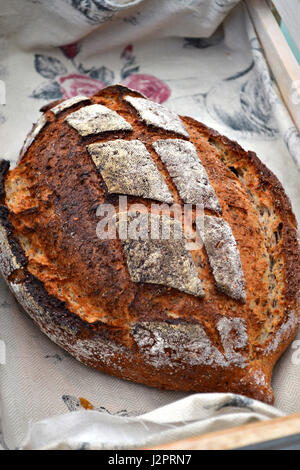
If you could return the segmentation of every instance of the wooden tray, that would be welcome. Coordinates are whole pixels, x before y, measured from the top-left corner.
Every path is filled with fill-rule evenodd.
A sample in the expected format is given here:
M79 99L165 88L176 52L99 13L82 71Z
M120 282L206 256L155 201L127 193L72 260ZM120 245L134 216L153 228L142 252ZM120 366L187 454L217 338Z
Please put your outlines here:
M300 413L288 416L240 426L221 431L208 433L200 436L189 438L160 446L155 447L152 449L161 450L213 450L252 449L300 449Z

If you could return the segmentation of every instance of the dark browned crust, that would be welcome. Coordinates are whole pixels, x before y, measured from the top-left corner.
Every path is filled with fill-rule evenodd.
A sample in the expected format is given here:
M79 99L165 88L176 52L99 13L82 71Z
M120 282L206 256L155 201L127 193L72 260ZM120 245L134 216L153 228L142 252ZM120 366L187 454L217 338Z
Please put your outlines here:
M6 206L0 205L0 224L5 230L7 239L12 253L15 257L16 262L22 269L22 277L19 279L11 275L7 275L2 269L2 273L9 286L13 283L22 283L28 293L32 298L47 314L47 319L51 322L52 326L58 325L70 333L70 335L75 335L77 338L90 336L91 332L99 333L104 337L108 337L114 340L118 339L118 330L112 327L108 329L107 326L100 321L96 321L92 325L84 321L78 316L66 308L65 303L48 293L45 288L42 282L29 272L26 268L28 261L26 256L20 244L13 234L14 229L9 219L9 211ZM9 164L9 162L2 160L0 166L4 162ZM4 190L3 183L0 189ZM107 329L109 334L105 333Z
M47 111L61 103L61 102L65 100L62 99L58 99L44 105L40 108L40 112L44 113L47 112Z
M200 366L189 367L186 363L178 363L170 376L170 369L162 367L157 368L148 363L133 341L130 345L124 342L124 330L98 321L88 323L70 311L63 302L48 293L42 283L26 269L27 259L18 241L14 236L14 228L10 222L8 207L0 206L0 222L6 233L10 248L17 261L22 267L23 275L20 280L3 273L9 285L21 303L40 328L57 343L85 364L111 374L151 386L167 389L201 392L230 392L243 394L269 403L273 403L273 395L270 385L271 371L276 361L294 337L296 326L284 337L279 347L259 364L256 370L265 372L266 386L259 386L254 382L252 373L256 366L244 369L233 367L229 368ZM262 163L253 152L246 152L236 143L190 118L182 118L200 129L212 144L222 145L253 166L259 176L260 184L269 188L273 196L273 202L284 222L283 231L283 247L285 263L286 295L290 300L291 306L298 316L299 303L298 296L300 288L300 259L295 216L292 211L290 202L277 178ZM100 354L80 353L75 349L77 341L85 341L85 346L87 350L89 343L95 345L99 342L106 342L108 348L112 345L119 345L114 351L114 360L108 365ZM7 162L2 162L0 169L0 194L4 195L4 178L8 168ZM134 96L142 96L138 93L118 86L112 88L121 97L128 93ZM162 320L167 324L178 324L183 325L194 321L186 318ZM29 304L24 301L24 295L18 295L18 290L15 286L19 283L27 293ZM43 315L39 314L33 304L35 303L42 309ZM165 289L157 288L157 294L164 293ZM150 318L144 317L142 321L153 320L150 314ZM58 102L47 106L48 110ZM145 285L145 293L151 288ZM288 311L282 322L287 319ZM110 87L104 93L109 93Z
M237 367L225 370L221 367L217 367L209 372L206 366L194 366L187 368L185 363L179 364L170 377L169 370L163 367L159 369L150 365L136 347L129 349L119 343L118 331L99 322L88 324L75 315L66 308L63 302L48 294L43 285L36 277L29 273L24 265L24 252L10 230L10 223L7 217L9 211L3 211L0 223L5 229L9 245L14 251L16 261L22 265L23 278L13 280L2 272L8 285L22 306L40 329L56 343L85 364L102 371L125 379L157 388L191 392L230 392L240 394L269 403L273 402L273 393L269 385L258 388L248 375L248 368L244 370ZM105 343L118 346L113 359L114 364L122 364L122 370L116 369L111 365L110 366L101 358L101 354L97 354L91 359L90 355L75 353L73 345L78 341L85 341L86 345L91 344ZM166 322L170 324L180 325L190 323L196 323L183 320L173 319ZM18 283L22 284L22 293L15 287ZM208 379L203 384L203 375ZM39 311L35 306L35 302L39 306Z
M4 187L4 180L6 175L8 171L10 166L10 162L5 160L0 160L0 202L2 202L5 196Z
M300 248L297 223L296 218L293 212L290 200L286 194L282 185L274 173L273 174L258 157L255 152L250 151L246 152L238 143L222 135L214 129L208 127L204 124L197 121L189 117L184 117L184 119L191 122L199 128L203 134L207 136L208 140L214 144L221 145L224 149L235 153L240 161L244 159L255 167L262 189L268 187L273 197L273 203L283 219L283 250L285 262L285 296L292 301L299 320L300 317ZM282 342L269 359L272 369L279 358L287 348L295 336L298 326L291 332L289 338Z
M85 322L68 310L63 303L56 298L48 294L41 282L27 271L23 265L23 275L21 280L12 280L3 272L4 277L15 296L39 328L57 344L88 366L95 368L103 372L135 382L162 389L192 392L230 392L243 395L269 403L273 403L273 392L268 384L264 387L258 387L252 382L248 367L244 370L237 367L229 369L217 367L208 372L206 366L193 366L186 368L187 364L179 362L170 376L169 369L162 367L158 369L150 365L136 347L130 349L119 343L118 332L98 322L91 324ZM107 350L111 345L118 346L114 353L113 363L108 366L100 353L91 358L91 353L87 354L75 352L74 344L79 341L85 341L87 350L89 345L96 345L103 342L107 344ZM8 228L10 223L4 216L1 220L2 227L6 227L7 238L11 248L17 247L16 254L17 263L24 263L24 253ZM166 322L170 324L181 325L187 323L196 323L183 320L173 319ZM19 281L22 285L23 292L19 293L18 288L15 287ZM114 365L122 365L122 369L114 368ZM35 303L39 306L39 310L35 307ZM207 377L203 383L203 376Z
M207 135L208 139L211 141L217 142L237 154L239 159L245 159L255 166L262 188L267 186L272 193L273 197L273 203L280 213L284 222L283 228L284 244L283 248L285 257L286 277L286 295L293 300L300 292L300 253L298 240L297 223L290 201L286 194L282 185L278 179L263 163L252 150L247 152L236 142L220 134L215 130L208 127L189 117L184 118L200 128L202 133Z

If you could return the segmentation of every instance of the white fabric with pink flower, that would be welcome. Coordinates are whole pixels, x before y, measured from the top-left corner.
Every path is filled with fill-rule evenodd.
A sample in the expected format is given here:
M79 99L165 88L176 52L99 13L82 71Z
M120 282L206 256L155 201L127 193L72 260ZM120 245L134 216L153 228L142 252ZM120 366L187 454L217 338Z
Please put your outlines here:
M168 99L171 93L171 91L167 84L155 76L147 74L133 74L125 79L120 81L120 84L141 92L150 99L158 103L162 103ZM105 83L99 80L93 79L85 75L75 74L70 74L59 78L60 87L63 94L63 98L70 98L81 94L89 96L94 94L105 87Z

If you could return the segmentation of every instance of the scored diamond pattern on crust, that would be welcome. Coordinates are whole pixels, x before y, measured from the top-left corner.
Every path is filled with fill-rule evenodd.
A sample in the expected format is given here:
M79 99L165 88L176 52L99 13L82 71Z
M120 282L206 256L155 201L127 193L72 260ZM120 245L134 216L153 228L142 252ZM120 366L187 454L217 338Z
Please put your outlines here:
M204 215L204 223L200 220L196 219L196 225L200 232L209 260L215 280L217 288L222 292L237 300L245 301L245 285L243 272L238 248L230 226L224 219L211 216Z
M113 131L118 131L133 130L132 125L116 112L100 104L95 104L83 107L67 116L65 121L79 133L83 137L104 132Z
M135 240L132 236L121 240L130 276L133 282L139 282L157 284L177 289L184 292L200 297L204 296L203 288L190 252L187 250L182 232L182 227L181 222L163 215L149 214L124 213L130 230L130 223L133 226L140 221L136 220L139 217L145 228L145 217L151 219L151 226L159 227L161 233L163 224L169 224L171 235L170 239L155 239L151 238L150 228L148 225L148 233L144 231ZM117 226L120 234L120 213L117 222ZM181 233L181 239L177 239L175 233Z
M126 140L118 139L106 142L91 144L87 148L110 193L133 195L172 204L174 201L172 194L144 144L138 140ZM181 240L150 240L142 242L138 240L122 241L131 278L135 282L146 282L166 285L200 297L205 295L190 253L185 246L185 239ZM182 139L162 139L153 143L153 147L165 165L184 203L201 205L205 208L220 213L221 209L218 199L193 144ZM197 226L204 243L217 288L225 294L237 300L245 301L245 282L238 248L230 226L224 219L205 215L203 224L198 220ZM94 104L80 109L68 115L65 120L83 136L109 131L133 130L132 126L116 112L102 105ZM125 98L137 111L146 124L151 125L189 137L188 133L178 115L158 104L144 98L138 98L127 95ZM163 259L173 260L167 266ZM153 266L156 260L157 266Z
M50 109L50 111L54 113L55 115L59 115L59 114L67 109L68 109L77 104L85 102L89 102L91 100L87 97L82 95L77 95L77 96L67 99Z
M169 203L173 203L173 197L168 188L160 172L154 163L150 154L144 144L138 140L132 140L128 141L120 139L103 143L90 144L87 148L107 187L110 193L133 195Z
M153 147L167 168L169 174L178 190L180 196L184 203L201 205L205 208L210 209L216 212L221 212L221 208L214 190L209 181L207 173L198 156L195 146L190 142L178 139L162 139L153 143Z
M133 106L138 113L142 120L148 125L152 125L156 127L160 128L166 131L171 131L189 138L189 135L183 123L178 115L172 111L159 104L144 98L138 98L127 95L124 99Z

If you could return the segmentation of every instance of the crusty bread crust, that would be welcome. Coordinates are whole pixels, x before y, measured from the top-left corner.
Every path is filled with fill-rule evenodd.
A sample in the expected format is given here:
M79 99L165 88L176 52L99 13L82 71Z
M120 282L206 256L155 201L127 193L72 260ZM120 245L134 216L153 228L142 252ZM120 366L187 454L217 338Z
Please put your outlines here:
M44 333L83 363L119 377L159 388L201 392L230 392L243 394L269 403L274 401L270 383L273 366L293 338L297 328L299 316L300 260L296 221L288 199L277 179L252 152L246 152L237 144L190 118L182 118L209 176L221 204L224 218L230 223L239 247L246 280L247 298L245 305L216 290L205 251L193 254L194 261L198 255L202 260L198 267L207 295L202 299L158 285L133 284L130 280L119 240L102 245L94 234L97 221L95 209L99 203L109 201L116 205L116 198L106 193L105 186L86 151L86 145L115 138L129 139L127 131L82 138L64 122L65 116L84 105L79 104L57 116L51 112L52 104L45 108L47 122L33 143L25 152L17 168L9 173L7 161L1 164L0 177L2 201L0 241L1 245L0 264L4 276L19 301ZM163 138L179 138L176 134L145 126L130 105L122 99L126 95L141 97L137 92L116 86L107 88L91 98L92 102L111 107L130 122L134 129L130 139L138 138L143 141L163 175L176 202L182 202L164 166L150 146L150 142ZM140 198L130 196L130 202L141 202ZM78 292L82 294L84 301L80 303ZM79 217L82 227L76 224Z

